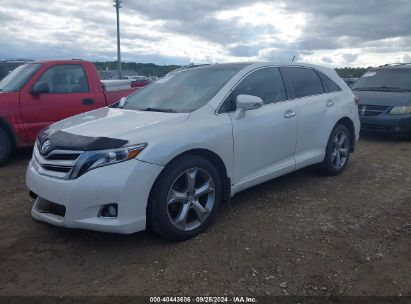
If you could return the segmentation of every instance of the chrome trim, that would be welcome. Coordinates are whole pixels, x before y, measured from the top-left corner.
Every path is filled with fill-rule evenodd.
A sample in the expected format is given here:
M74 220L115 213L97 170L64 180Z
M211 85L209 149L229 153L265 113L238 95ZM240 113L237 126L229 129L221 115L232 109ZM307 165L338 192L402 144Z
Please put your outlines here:
M72 172L78 160L83 153L83 151L57 150L53 150L48 155L42 156L39 151L36 144L33 151L33 157L31 161L33 166L39 174L51 177L62 179L69 179ZM74 160L69 160L49 159L53 156L62 155L69 155L72 154L79 154ZM60 172L60 170L67 170L67 172ZM57 170L49 170L53 168Z

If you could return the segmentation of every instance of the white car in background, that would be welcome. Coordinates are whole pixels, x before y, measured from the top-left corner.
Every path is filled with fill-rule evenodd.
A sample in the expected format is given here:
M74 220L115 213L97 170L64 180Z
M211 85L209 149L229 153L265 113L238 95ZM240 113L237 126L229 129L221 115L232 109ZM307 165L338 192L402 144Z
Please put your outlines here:
M186 68L162 78L119 102L115 107L108 107L68 118L51 126L39 135L27 173L27 185L36 200L32 209L32 217L59 226L119 233L132 233L146 229L147 225L166 238L174 240L188 239L204 231L215 216L220 202L247 188L310 165L319 164L326 173L336 175L344 170L358 138L360 126L356 101L351 91L332 69L304 64L245 63L206 65Z

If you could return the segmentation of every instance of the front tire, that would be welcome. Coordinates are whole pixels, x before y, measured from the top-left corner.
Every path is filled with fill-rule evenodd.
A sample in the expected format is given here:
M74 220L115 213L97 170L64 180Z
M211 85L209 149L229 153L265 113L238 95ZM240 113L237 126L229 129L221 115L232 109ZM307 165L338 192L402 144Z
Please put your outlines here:
M350 155L351 149L351 145L352 141L350 132L346 126L339 124L337 124L332 131L326 147L326 154L323 162L320 166L322 170L325 174L333 176L342 173L345 169L348 163Z
M6 132L2 129L0 129L0 166L4 165L8 160L11 154L12 148L12 143L10 138Z
M177 241L185 240L193 237L205 231L212 221L215 216L221 200L222 187L221 178L217 170L212 163L202 157L191 155L188 155L178 158L167 165L156 181L151 192L148 210L148 222L152 229L162 236L170 240Z

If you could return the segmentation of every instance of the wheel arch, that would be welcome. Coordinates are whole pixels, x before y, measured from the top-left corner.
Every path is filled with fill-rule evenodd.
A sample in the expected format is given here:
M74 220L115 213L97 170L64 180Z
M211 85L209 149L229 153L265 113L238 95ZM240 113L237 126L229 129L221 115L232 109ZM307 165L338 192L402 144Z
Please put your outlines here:
M356 139L354 123L353 122L349 117L346 116L338 120L334 127L337 125L343 125L348 128L349 131L351 136L351 152L354 152L356 143Z
M13 147L15 147L18 143L16 135L12 127L11 126L4 118L0 117L0 129L3 129L9 137L12 143Z
M208 149L204 148L194 148L187 150L178 154L168 161L164 168L165 168L172 162L182 157L192 155L201 157L211 162L215 167L220 175L223 184L222 185L223 190L222 197L223 200L229 200L231 196L231 180L228 175L227 168L224 162L220 156L216 153ZM154 182L150 191L150 197L154 186L156 182ZM157 180L163 171L162 171L156 179Z

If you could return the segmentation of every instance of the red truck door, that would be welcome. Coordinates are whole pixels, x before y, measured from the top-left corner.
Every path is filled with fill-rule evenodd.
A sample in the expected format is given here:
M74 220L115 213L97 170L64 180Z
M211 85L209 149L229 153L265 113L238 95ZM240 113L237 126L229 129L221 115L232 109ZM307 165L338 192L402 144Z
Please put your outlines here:
M87 76L88 74L82 64L55 64L45 69L29 86L21 97L21 110L26 129L26 132L29 142L34 142L37 134L41 129L55 122L71 116L105 106L105 100L100 97L96 89L93 90L93 82Z

